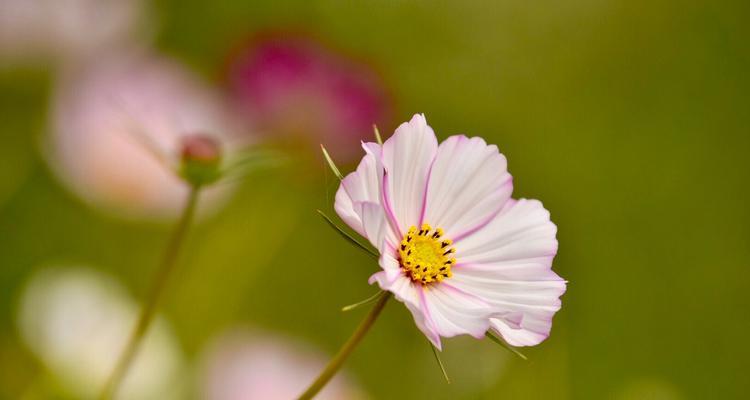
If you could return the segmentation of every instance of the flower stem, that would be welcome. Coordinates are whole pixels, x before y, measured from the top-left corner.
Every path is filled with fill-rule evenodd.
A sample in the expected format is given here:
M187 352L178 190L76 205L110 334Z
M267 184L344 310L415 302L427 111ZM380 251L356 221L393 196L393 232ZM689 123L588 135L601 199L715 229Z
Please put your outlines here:
M105 400L112 398L116 393L119 385L124 378L156 313L157 307L169 279L176 265L180 251L190 225L194 217L201 186L191 186L185 206L165 250L160 266L156 274L150 291L140 311L136 325L130 335L127 343L101 393L98 399Z
M385 292L371 310L365 319L360 324L351 336L317 378L298 399L303 400L312 399L334 376L348 357L367 333L376 320L391 296L391 292Z

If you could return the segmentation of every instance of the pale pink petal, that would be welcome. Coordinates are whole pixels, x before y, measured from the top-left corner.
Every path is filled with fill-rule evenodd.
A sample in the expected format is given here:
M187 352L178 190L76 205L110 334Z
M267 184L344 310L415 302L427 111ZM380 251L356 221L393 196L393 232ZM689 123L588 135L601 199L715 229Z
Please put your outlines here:
M375 161L375 166L378 194L378 201L381 205L385 213L385 216L395 236L400 238L401 234L398 228L398 225L390 207L385 206L388 203L385 197L385 192L383 188L385 177L385 172L382 160L382 146L376 143L369 142L367 143L363 143L362 146L367 155L374 157Z
M361 219L365 237L369 240L372 245L376 247L381 254L387 252L388 247L393 248L397 240L394 236L385 217L385 214L381 205L377 203L369 202L355 202L354 208Z
M355 172L348 174L343 180L336 194L334 208L337 214L341 217L344 222L361 235L365 235L364 227L360 216L354 205L358 202L368 202L380 204L380 188L382 184L382 166L380 162L380 145L370 143L362 145L367 153L363 158Z
M421 291L421 285L415 283L401 272L396 261L396 265L387 265L394 260L392 257L381 258L380 264L384 269L372 275L369 279L369 284L376 283L383 290L392 292L395 298L400 301L411 307L420 308L420 304L419 291Z
M459 264L502 264L502 268L514 268L514 261L522 261L530 259L538 259L549 268L551 262L557 251L556 227L550 220L549 213L538 200L519 199L509 201L492 221L480 230L455 244L457 252L460 256Z
M401 266L399 265L398 260L391 255L395 252L391 246L384 240L387 251L381 252L378 261L378 263L383 270L370 276L369 282L372 286L373 282L377 282L383 290L389 290L387 288L394 283L397 278L404 275L401 270Z
M421 284L415 283L401 272L398 266L398 261L391 257L385 259L381 258L381 265L384 270L372 275L369 281L371 284L377 282L381 289L392 292L396 300L403 302L412 314L416 325L437 348L441 350L441 344L440 337L433 324L425 314L424 304L422 300L422 288ZM388 273L393 271L394 266L398 272L393 278L389 278ZM384 265L383 260L387 263L391 263L395 260L395 265Z
M435 326L427 316L425 307L421 302L415 305L407 302L405 304L411 313L418 328L438 350L442 350L442 345L440 335L436 330ZM408 281L412 281L408 278L404 278ZM417 293L421 293L421 288L419 288L420 292L414 292Z
M461 135L451 137L440 144L430 173L422 221L443 229L448 237L456 242L478 230L491 221L510 197L513 188L511 175L507 171L507 161L494 145L489 145L480 137L469 138Z
M480 278L475 275L468 275L465 270L456 267L450 282L457 287L470 292L488 302L493 308L494 312L492 320L493 326L509 344L516 346L526 346L538 344L549 335L553 316L560 308L560 302L559 297L564 293L566 284L562 279L545 281L503 280L492 278Z
M510 344L516 346L526 346L538 344L549 335L553 315L560 307L560 296L565 292L566 282L551 270L552 260L557 250L556 227L549 219L549 214L538 201L522 199L518 201L510 201L497 216L487 226L461 242L457 249L461 260L452 270L451 284L482 299L492 305L494 312L491 326ZM521 313L520 324L518 318Z
M443 283L423 287L421 294L422 310L427 320L427 326L432 325L433 329L442 337L451 337L464 334L468 334L477 338L482 338L489 327L489 317L492 312L491 305L474 295L443 281Z
M524 318L523 325L520 329L502 319L494 318L490 320L492 329L500 334L505 341L512 346L520 347L527 346L534 346L542 342L549 337L551 329L552 321L551 317L547 318L540 315L529 315Z
M436 153L438 145L434 132L427 124L424 115L418 114L412 118L410 122L401 124L396 130L393 136L384 143L382 153L383 164L386 172L384 179L384 194L386 211L394 216L396 223L395 229L402 235L410 226L419 224L424 200L424 194L430 167Z

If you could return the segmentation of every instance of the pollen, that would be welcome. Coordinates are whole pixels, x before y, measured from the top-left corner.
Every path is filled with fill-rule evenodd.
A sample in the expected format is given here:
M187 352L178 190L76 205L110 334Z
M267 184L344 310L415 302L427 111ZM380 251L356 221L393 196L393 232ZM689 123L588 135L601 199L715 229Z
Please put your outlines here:
M415 282L419 282L424 285L442 281L452 276L451 267L457 262L454 257L455 251L451 240L443 238L444 232L439 228L433 230L429 224L423 224L419 230L415 225L410 228L401 242L398 250L400 265L405 274Z

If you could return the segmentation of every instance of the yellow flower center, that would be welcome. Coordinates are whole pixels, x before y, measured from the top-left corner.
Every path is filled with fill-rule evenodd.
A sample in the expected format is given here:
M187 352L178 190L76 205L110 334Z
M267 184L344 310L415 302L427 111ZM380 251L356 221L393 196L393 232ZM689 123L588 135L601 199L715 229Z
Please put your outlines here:
M442 239L444 232L439 228L432 230L429 224L423 224L419 231L416 226L412 226L401 241L399 249L400 265L404 271L413 281L422 283L423 285L441 281L452 276L451 267L457 262L453 256L455 249L451 247L452 241L448 239Z

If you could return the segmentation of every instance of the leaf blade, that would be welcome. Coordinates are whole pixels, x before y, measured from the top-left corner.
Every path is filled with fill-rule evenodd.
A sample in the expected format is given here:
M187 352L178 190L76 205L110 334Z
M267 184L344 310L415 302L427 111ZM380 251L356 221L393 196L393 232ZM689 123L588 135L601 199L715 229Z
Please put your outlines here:
M379 254L364 245L357 240L349 234L339 227L321 210L317 210L318 214L325 220L327 224L335 230L341 236L347 241L357 247L363 250L373 258L378 261L379 257Z
M385 292L382 290L378 291L378 292L371 296L366 299L359 302L342 307L341 311L343 312L347 312L368 304L369 304L379 299Z
M343 176L331 157L323 145L321 144L320 146L325 159L329 167L334 174L339 180L343 180Z
M508 344L503 340L499 338L492 334L488 331L485 335L487 337L495 343L499 345L524 360L528 362L528 358L518 350L514 347Z
M435 359L441 371L444 378L448 384L451 384L451 381L448 375L444 365L439 355L438 351L433 344L428 342L429 345L431 349Z
M382 146L383 145L383 141L378 128L377 125L373 124L374 135L378 144Z

